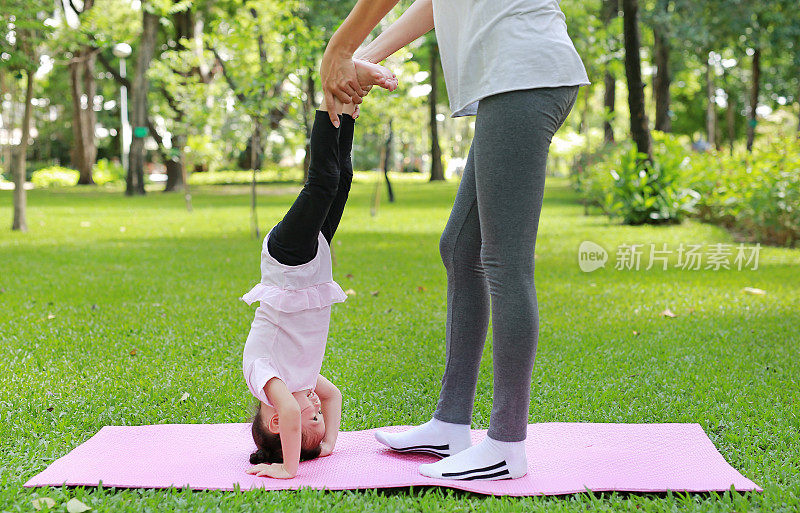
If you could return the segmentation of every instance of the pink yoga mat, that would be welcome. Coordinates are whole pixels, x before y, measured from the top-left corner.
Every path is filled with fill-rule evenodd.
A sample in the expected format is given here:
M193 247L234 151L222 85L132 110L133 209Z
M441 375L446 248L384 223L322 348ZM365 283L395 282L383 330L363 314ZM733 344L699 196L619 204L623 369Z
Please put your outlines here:
M328 457L301 463L297 477L288 481L250 476L244 472L249 466L248 457L253 448L249 424L174 424L143 426L109 426L29 480L25 487L74 485L138 488L166 488L171 486L223 490L264 488L269 490L309 488L333 490L438 485L485 494L518 496L567 494L587 491L622 491L645 492L686 491L724 491L733 486L737 491L762 490L727 463L698 424L644 424L544 423L529 425L527 443L529 473L521 479L487 482L430 479L420 475L417 470L419 464L435 461L435 457L393 453L375 441L372 430L341 433L334 454ZM480 440L486 431L473 431L473 439Z

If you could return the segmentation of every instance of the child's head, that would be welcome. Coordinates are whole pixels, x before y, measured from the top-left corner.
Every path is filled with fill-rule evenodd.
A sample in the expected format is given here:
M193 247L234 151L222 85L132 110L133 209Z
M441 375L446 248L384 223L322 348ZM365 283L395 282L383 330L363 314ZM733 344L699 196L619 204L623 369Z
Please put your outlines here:
M283 463L282 447L280 437L280 424L277 412L273 406L259 402L256 406L256 411L252 426L252 436L258 450L250 455L250 464L269 463ZM325 427L319 401L314 393L308 397L295 395L301 408L301 450L300 461L310 460L318 457L321 451L320 445L324 437Z

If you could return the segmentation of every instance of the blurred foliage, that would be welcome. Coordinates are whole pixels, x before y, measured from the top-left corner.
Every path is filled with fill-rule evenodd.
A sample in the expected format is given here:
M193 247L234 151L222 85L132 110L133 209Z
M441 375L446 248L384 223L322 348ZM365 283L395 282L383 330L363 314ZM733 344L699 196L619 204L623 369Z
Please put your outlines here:
M581 195L587 205L598 207L611 218L621 219L625 224L639 224L647 222L679 222L687 215L728 228L741 238L775 245L796 246L800 237L800 141L793 135L773 136L757 145L752 154L742 150L731 153L713 151L698 153L687 150L687 139L654 131L653 163L646 163L629 142L608 146L585 156L578 173L573 176L573 186Z
M161 163L182 153L187 171L217 171L242 166L255 134L263 166L302 167L310 122L322 95L317 70L325 44L352 7L353 0L152 0L142 4L160 17L156 51L150 69L149 115L155 137L148 141L148 160ZM738 145L746 132L752 48L762 48L762 74L757 137L767 137L773 123L797 127L800 101L800 12L790 0L755 3L738 0L641 0L642 63L647 109L653 111L653 30L664 32L670 47L672 133L696 140L706 131L706 67L710 64L715 85L716 146ZM130 43L134 53L127 59L128 77L133 76L141 31L141 4L124 0L96 0L78 16L66 2L8 0L1 14L0 73L4 81L1 131L18 130L22 106L23 64L38 67L33 118L33 142L28 149L32 170L53 165L70 165L74 144L71 126L73 107L67 69L74 52L89 45L98 55L95 69L98 159L119 157L119 60L111 51L117 43ZM573 112L553 142L550 174L577 174L602 148L602 122L610 120L618 140L626 139L628 120L620 16L603 21L601 0L563 0L560 4L571 37L593 84L582 89ZM432 33L407 46L384 63L400 77L400 87L393 94L375 89L365 100L353 147L354 166L361 169L378 169L392 127L389 163L392 170L429 170L429 56L434 38ZM614 205L630 203L630 210L639 213L628 219L629 223L643 217L678 219L680 209L670 197L678 192L641 182L633 164L620 175L630 189L629 199L618 198ZM475 118L450 119L443 79L439 85L438 123L444 162L450 171L457 173L469 149ZM607 72L616 78L616 107L613 113L603 109L604 76ZM402 0L367 38L367 42L389 26L411 2ZM36 52L27 51L17 33L29 34Z
M190 176L189 181L190 185L219 185L250 184L253 178L252 171L248 170L222 170L212 173L195 173ZM256 183L263 183L291 182L295 183L303 178L303 170L299 168L283 168L276 166L272 166L268 168L260 170L256 172Z
M104 159L100 159L93 167L93 177L96 184L100 185L104 185L108 183L122 182L125 178L125 171L121 164Z
M79 172L75 170L58 166L43 168L33 172L31 179L33 185L40 188L47 187L54 187L73 186L77 184L79 177Z
M621 219L624 224L667 223L680 222L686 214L691 212L697 199L697 194L690 189L682 186L681 177L689 161L676 137L654 131L653 136L653 161L647 161L644 154L639 153L633 143L627 141L611 148L603 159L587 169L587 173L579 175L578 186L591 203L598 205L611 217Z
M693 155L685 175L687 185L697 191L700 197L697 214L702 220L726 226L746 238L777 245L796 246L800 240L800 140L792 136L784 136L755 148L752 154L745 152L733 155L717 152Z

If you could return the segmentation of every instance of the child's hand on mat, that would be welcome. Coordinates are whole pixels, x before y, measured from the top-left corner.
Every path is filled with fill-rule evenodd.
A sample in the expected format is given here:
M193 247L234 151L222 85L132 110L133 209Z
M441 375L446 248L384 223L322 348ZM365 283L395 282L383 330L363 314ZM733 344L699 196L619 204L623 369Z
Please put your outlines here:
M248 474L255 475L258 477L268 477L280 479L290 479L296 477L288 472L283 464L272 464L262 463L252 467L246 471Z
M320 443L321 451L319 457L324 457L328 456L333 453L334 445L326 441L324 441Z

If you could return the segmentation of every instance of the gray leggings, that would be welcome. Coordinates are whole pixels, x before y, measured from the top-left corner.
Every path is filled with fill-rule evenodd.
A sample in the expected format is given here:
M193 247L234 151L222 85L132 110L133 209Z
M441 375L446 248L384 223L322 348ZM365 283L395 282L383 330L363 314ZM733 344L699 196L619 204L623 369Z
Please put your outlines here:
M490 308L493 321L493 344L494 396L488 435L497 440L511 442L525 440L529 409L531 376L538 338L538 310L534 280L534 252L543 195L547 154L552 137L565 120L576 100L578 85L513 91L490 96L479 102L474 137L455 203L440 242L440 251L447 273L446 367L435 418L449 423L470 424L480 362L488 328Z

